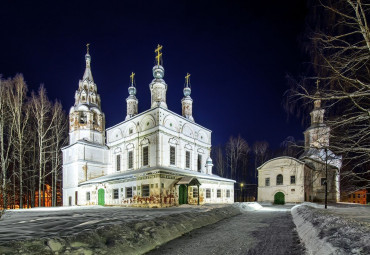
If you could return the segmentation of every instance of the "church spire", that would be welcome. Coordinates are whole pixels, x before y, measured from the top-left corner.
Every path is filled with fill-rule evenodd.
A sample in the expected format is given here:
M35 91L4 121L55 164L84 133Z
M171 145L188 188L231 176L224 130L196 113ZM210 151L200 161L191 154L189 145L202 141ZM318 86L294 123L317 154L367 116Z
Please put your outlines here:
M93 80L90 68L91 58L89 52L89 44L87 44L87 52L85 56L86 64L86 68L84 74L83 79L79 81L79 86L75 93L75 104L71 107L69 115L70 121L69 131L70 139L70 144L72 144L79 140L86 140L92 142L92 143L103 144L105 140L105 116L101 109L101 100L99 95L97 92L97 86Z
M138 113L138 100L136 97L136 90L134 76L135 78L135 74L133 71L130 76L130 86L128 89L129 95L127 99L126 98L127 106L127 114L125 120L126 120L134 116Z
M93 79L91 70L90 66L91 62L91 57L89 53L89 47L90 43L86 44L87 50L87 52L85 56L86 66L85 71L83 76L83 80L88 80L92 82L93 82Z
M192 121L194 121L194 119L192 115L192 105L193 101L191 97L190 96L191 92L190 83L190 75L188 72L187 75L185 77L185 86L183 90L184 96L182 100L181 99L182 107L182 116Z
M151 108L160 107L166 108L167 110L166 97L167 85L163 79L164 75L164 69L162 65L160 64L163 64L162 56L162 52L163 46L159 45L158 45L154 52L156 53L155 59L156 63L152 70L154 79L152 81L149 85L151 93Z

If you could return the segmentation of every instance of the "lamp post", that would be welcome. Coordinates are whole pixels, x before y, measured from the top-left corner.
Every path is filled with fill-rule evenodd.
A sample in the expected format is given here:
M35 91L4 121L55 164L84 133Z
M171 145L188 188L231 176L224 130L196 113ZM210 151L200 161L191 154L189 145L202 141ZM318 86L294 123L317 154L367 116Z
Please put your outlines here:
M243 189L244 183L242 183L240 184L241 190L241 199L242 201L240 202L244 202L243 199L244 201L243 196Z
M326 146L325 149L325 209L327 209L327 201L328 185L328 174L327 159L328 156L327 151L328 150Z

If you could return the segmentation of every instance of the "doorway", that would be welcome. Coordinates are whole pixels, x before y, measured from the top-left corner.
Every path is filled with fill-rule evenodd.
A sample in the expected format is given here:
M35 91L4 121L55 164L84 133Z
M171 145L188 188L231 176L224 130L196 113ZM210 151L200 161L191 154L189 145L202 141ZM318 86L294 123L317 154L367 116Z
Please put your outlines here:
M285 197L284 193L280 192L277 192L274 196L274 204L285 204Z
M179 187L179 205L183 204L187 204L188 202L187 197L188 199L188 187L186 185L182 184Z
M98 192L98 205L100 205L104 206L105 204L105 193L104 189L99 189Z

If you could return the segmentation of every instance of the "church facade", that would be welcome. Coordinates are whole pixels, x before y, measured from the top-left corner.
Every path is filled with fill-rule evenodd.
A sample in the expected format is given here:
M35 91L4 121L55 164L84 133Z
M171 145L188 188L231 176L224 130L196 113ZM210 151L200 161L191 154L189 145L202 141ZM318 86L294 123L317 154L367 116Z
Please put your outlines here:
M321 100L314 100L314 108L311 114L311 126L304 132L305 140L305 148L304 152L298 159L285 156L272 159L266 162L257 168L258 172L258 201L263 202L269 202L282 203L287 202L298 203L306 201L320 202L325 200L325 185L327 182L328 190L327 201L334 202L339 201L339 171L341 167L341 157L336 155L328 149L329 145L330 129L324 122L324 115L325 111L321 106Z
M182 116L168 109L166 102L167 85L164 79L164 69L161 64L162 46L158 46L156 50L156 65L152 68L153 79L149 86L151 94L151 108L138 114L138 102L133 72L130 78L129 95L126 100L127 108L127 113L124 121L105 130L105 116L101 109L101 101L91 73L91 57L88 51L85 57L86 61L86 69L75 95L75 104L71 107L69 115L69 145L62 149L63 153L63 206L82 205L111 205L149 207L167 207L181 204L234 203L234 185L235 181L212 174L212 161L210 157L211 145L211 131L195 122L192 113L192 102L189 74L185 77L184 96L182 100Z

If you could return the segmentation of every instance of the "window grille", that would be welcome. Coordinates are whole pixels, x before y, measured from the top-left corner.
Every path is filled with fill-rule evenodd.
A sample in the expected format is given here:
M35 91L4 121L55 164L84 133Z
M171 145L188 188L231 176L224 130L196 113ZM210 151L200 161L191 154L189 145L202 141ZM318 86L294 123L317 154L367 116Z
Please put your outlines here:
M118 199L119 197L119 189L113 189L113 199Z
M190 168L190 151L186 151L186 168Z
M116 155L116 171L120 171L121 169L121 155Z
M202 155L198 154L198 172L201 172L202 166Z
M221 189L217 189L217 198L221 198Z
M294 176L290 176L290 182L291 184L295 184L296 183L295 174Z
M265 186L270 186L270 178L265 178Z
M198 188L197 187L193 187L193 198L198 198Z
M146 147L143 147L143 166L145 166L149 165L149 159L148 155L149 157L148 152L148 146L144 146Z
M126 190L126 198L132 198L132 187L127 187Z
M211 198L211 189L206 189L206 198Z
M170 146L170 165L175 165L176 159L175 152L175 148L174 146Z
M129 151L128 154L128 169L132 169L133 167L133 151Z
M142 185L142 197L149 197L150 193L150 190L149 185Z
M283 177L280 173L278 176L277 174L276 180L276 184L279 185L283 185Z

